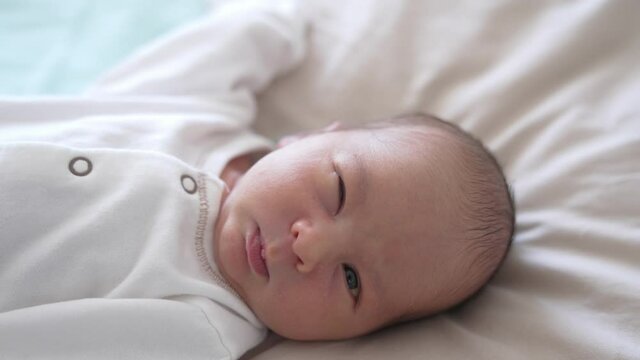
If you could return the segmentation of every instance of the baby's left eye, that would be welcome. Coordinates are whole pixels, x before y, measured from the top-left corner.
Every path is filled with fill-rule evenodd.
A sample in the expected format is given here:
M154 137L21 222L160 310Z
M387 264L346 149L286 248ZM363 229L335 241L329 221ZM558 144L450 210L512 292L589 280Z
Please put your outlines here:
M349 289L353 297L356 299L358 298L360 291L360 287L358 275L352 267L348 265L343 265L343 268L348 289Z
M345 202L346 196L346 190L344 182L341 176L338 173L338 208L335 214L339 214L343 207Z

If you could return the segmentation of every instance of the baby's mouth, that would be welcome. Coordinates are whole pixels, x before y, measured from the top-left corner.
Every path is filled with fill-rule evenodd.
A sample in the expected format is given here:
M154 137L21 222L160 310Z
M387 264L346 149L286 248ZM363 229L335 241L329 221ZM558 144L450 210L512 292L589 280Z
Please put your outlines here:
M259 226L247 237L245 245L248 263L252 270L257 274L264 277L269 278L269 273L266 261L266 253L264 239L261 234Z

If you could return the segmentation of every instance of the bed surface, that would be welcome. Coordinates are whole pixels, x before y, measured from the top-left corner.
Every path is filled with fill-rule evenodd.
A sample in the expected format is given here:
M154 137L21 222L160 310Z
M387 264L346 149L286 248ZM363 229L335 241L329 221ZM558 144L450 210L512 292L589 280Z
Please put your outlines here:
M640 2L629 0L523 1L351 0L347 2L307 0L306 7L312 22L307 57L299 68L279 79L260 96L257 130L274 138L297 130L321 127L335 120L353 124L405 112L427 111L457 123L484 141L497 155L514 189L517 212L517 228L514 243L504 266L481 295L457 311L394 327L350 341L301 343L270 336L264 344L242 358L254 360L302 359L640 359ZM54 1L0 1L0 66L0 94L76 93L130 51L204 11L205 0L179 2L182 10L176 11L177 2L117 1L98 6L81 1L67 1L64 12ZM33 19L48 21L51 30L34 34Z

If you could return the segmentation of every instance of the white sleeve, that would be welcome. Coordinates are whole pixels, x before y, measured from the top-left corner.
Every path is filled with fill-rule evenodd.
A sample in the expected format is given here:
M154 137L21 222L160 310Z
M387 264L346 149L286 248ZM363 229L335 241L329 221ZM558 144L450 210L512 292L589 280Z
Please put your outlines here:
M86 94L184 96L218 100L235 96L251 96L265 87L273 78L294 66L303 57L306 21L299 4L295 1L279 0L272 1L256 0L250 1L231 1L217 9L209 16L151 44L108 73L89 90Z
M202 311L196 306L177 301L153 299L85 299L38 306L0 313L0 359L54 359L232 359L236 357L226 348L219 334Z

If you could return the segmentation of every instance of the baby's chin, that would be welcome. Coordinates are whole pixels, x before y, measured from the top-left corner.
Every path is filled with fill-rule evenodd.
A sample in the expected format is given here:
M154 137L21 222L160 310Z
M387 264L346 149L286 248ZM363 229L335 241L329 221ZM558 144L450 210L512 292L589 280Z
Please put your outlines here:
M363 326L352 321L353 326L342 324L332 324L319 318L317 320L307 321L297 316L292 316L286 312L281 316L273 316L275 312L270 312L267 316L263 316L259 313L256 314L266 327L281 337L293 340L302 341L322 341L345 340L361 336L376 331L380 326Z
M365 335L374 331L374 329L360 333L347 333L343 331L337 331L333 332L329 331L309 331L296 327L292 327L294 328L282 329L278 331L270 328L273 332L284 338L299 341L330 341L345 340Z

